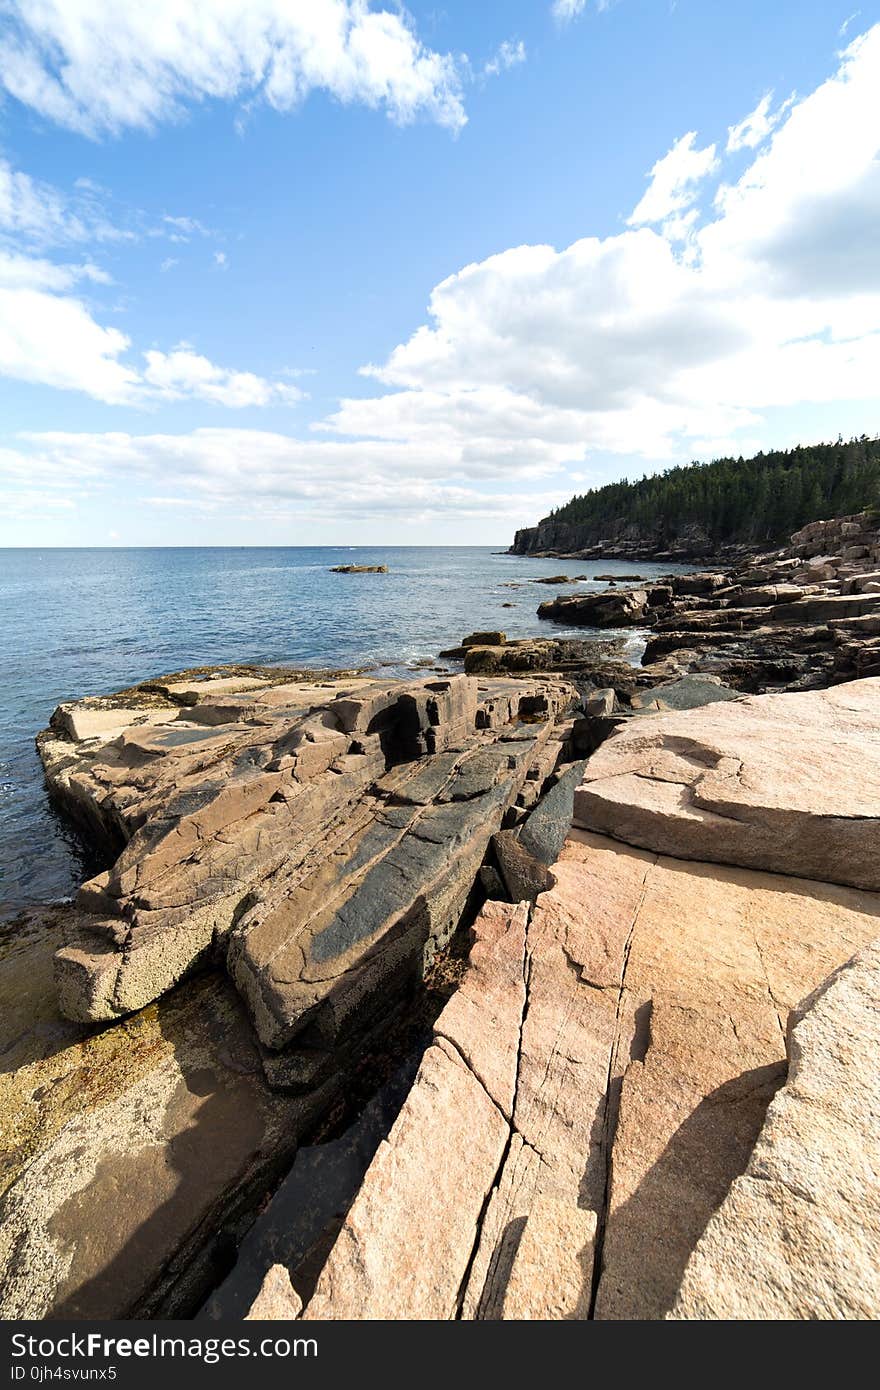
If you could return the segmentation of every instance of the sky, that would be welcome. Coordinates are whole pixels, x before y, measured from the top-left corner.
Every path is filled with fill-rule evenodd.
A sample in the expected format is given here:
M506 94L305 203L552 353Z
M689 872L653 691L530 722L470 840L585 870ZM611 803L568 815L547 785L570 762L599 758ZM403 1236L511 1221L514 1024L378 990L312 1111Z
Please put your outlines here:
M0 0L0 546L502 544L577 491L692 461L880 430L880 1L792 0L426 0L404 8L385 0L7 0Z

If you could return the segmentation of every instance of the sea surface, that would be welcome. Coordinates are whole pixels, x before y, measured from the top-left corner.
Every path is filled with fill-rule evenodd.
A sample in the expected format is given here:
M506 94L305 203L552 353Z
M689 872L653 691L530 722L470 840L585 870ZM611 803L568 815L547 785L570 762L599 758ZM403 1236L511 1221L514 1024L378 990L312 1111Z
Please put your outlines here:
M60 701L113 691L141 680L192 666L232 662L293 664L308 667L384 666L389 675L404 674L475 629L500 628L510 636L591 634L538 621L538 602L569 590L529 584L528 579L555 573L632 573L631 563L559 561L502 555L488 548L340 548L0 549L0 920L27 905L67 898L95 867L84 844L49 804L33 740ZM388 575L337 575L329 572L332 564L388 564ZM651 578L671 568L639 562L638 573ZM633 661L641 657L640 637L626 633ZM605 587L592 583L573 585L572 590Z

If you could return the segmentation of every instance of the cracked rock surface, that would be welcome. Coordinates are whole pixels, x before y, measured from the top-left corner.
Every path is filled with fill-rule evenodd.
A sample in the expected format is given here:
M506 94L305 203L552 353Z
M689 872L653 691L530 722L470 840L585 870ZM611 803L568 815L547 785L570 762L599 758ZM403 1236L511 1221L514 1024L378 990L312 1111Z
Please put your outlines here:
M432 680L393 683L240 667L231 673L193 672L60 707L39 744L50 787L60 804L103 838L111 867L81 887L75 904L26 913L0 935L0 1121L3 1135L0 1204L0 1314L7 1317L190 1316L223 1281L254 1215L289 1169L321 1171L320 1136L347 1101L347 1087L359 1065L383 1067L386 1036L418 997L418 985L459 924L494 832L527 816L564 753L575 690L563 680ZM338 1145L338 1191L308 1194L318 1235L372 1155L380 1133ZM286 1285L280 1275L257 1308L285 1306ZM292 1234L271 1232L265 1244L288 1255L298 1245ZM297 1212L298 1244L311 1247L306 1213ZM283 1193L295 1204L299 1190L292 1176ZM239 1313L252 1303L239 1279Z
M434 1038L396 1123L369 1168L303 1314L305 1318L660 1318L672 1308L687 1260L736 1179L745 1169L771 1100L785 1076L785 1019L793 1006L877 933L880 896L847 888L729 867L683 863L575 830L552 871L558 882L533 905L489 903L475 922L475 943L462 985L435 1023Z
M858 1317L878 1315L876 1042L880 905L880 677L831 688L642 713L615 731L587 763L570 765L574 689L563 680L450 678L389 685L352 676L323 680L242 668L226 675L191 673L59 709L39 743L50 784L65 806L105 835L111 867L83 887L75 904L25 914L0 936L0 1117L4 1133L0 1217L0 1314L7 1317L185 1316L229 1307L255 1318L618 1319L706 1316ZM501 892L520 881L532 902L487 901L475 919L467 964L460 955L479 882ZM343 1132L347 1086L379 1053L379 1074ZM430 970L443 984L429 1013L403 1017ZM376 1090L392 1059L401 1083L392 1095Z
M670 1318L679 1319L876 1319L880 1302L880 1113L877 1101L877 1054L880 1037L880 941L875 941L840 969L791 1016L788 1081L771 1102L764 1125L744 1174L736 1179L691 1256Z

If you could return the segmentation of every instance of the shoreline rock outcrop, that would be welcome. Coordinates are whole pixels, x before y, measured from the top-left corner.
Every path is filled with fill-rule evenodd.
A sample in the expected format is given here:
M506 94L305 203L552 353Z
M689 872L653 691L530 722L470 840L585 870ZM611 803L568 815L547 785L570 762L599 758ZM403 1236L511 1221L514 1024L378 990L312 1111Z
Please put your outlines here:
M769 1104L785 1082L785 1019L790 1008L877 933L880 896L828 884L671 859L575 830L553 870L558 883L531 908L489 902L474 926L476 941L461 987L434 1024L434 1038L399 1116L369 1168L303 1312L304 1318L659 1318L673 1308L686 1264L736 1178L745 1171Z
M807 689L880 673L880 523L874 514L866 513L810 524L792 536L790 547L763 555L740 555L736 563L700 573L675 574L638 588L615 586L601 592L569 594L542 604L537 611L543 619L598 628L641 628L647 637L641 664L651 672L665 665L670 674L717 674L728 684L749 693L789 689Z
M443 945L454 929L488 844L532 772L551 771L562 750L553 723L575 700L576 692L562 681L483 683L462 677L385 686L366 680L334 686L291 683L205 695L196 706L149 711L145 720L118 733L116 709L108 742L90 725L88 738L74 743L68 731L69 710L39 744L53 794L79 807L86 805L126 843L111 869L82 886L57 963L62 1009L73 1018L98 1021L122 1016L151 1002L209 957L225 959L264 1043L274 1051L310 1025L312 1041L332 1041L350 1016L365 1010L374 992Z
M370 565L366 565L349 564L331 567L330 573L345 574L362 574L369 573L388 574L388 568L386 564Z
M687 613L710 643L721 634L714 662L676 647L639 669L619 661L620 645L475 632L461 645L465 674L409 681L255 668L190 671L59 707L38 745L54 800L104 845L106 867L67 905L34 910L0 933L3 1165L0 1171L0 1313L8 1317L583 1319L878 1316L877 1043L880 990L880 674L844 680L873 650L878 557L860 519L846 519L795 538L797 551L731 574L682 575L643 594L658 641Z
M0 1194L0 1311L18 1317L192 1316L223 1278L254 1217L305 1146L335 1134L371 1067L378 1083L424 1042L425 977L458 979L454 935L482 901L480 873L495 833L521 825L566 763L576 692L566 681L445 679L390 683L348 675L333 680L265 669L242 674L200 672L62 706L38 743L54 798L102 836L111 866L83 886L74 904L40 911L14 924L0 954L0 995L5 1002L7 1072L0 1087L7 1180ZM292 1306L282 1279L256 1310Z
M859 1195L866 1212L864 1240L846 1195L861 1179L862 1146L876 1140L877 1076L867 1060L877 1020L876 959L880 893L849 886L851 863L839 847L821 863L825 880L668 856L678 848L674 823L659 815L651 851L575 827L551 869L555 883L531 906L488 903L474 925L475 945L460 988L435 1022L433 1039L400 1114L367 1172L301 1316L308 1319L367 1317L421 1318L759 1316L762 1283L779 1315L872 1316L880 1309L880 1293L869 1275L876 1221L874 1186ZM803 798L798 835L813 816L822 827L827 796L846 796L859 719L864 717L868 834L877 843L871 730L880 714L880 682L866 680L816 695L772 696L721 705L710 712L720 719L776 716L776 730L823 742L824 789L813 807ZM850 1126L855 1140L828 1161L835 1176L826 1209L787 1191L768 1215L754 1271L739 1279L765 1196L739 1198L768 1165L759 1135L779 1133L776 1114L806 1114L786 1123L781 1162L814 1187L822 1178L810 1155L814 1113L821 1144L834 1144L832 1090L844 1090L850 1057L857 1068L850 1085L866 1088ZM790 1013L862 949L871 960L844 1043L828 1039L812 1083L797 1066L787 1082L786 1028ZM673 752L705 770L709 763L683 731L707 716L699 710L659 713L612 736L599 756L611 756L649 724L666 729ZM761 763L761 744L739 771L744 786ZM479 1117L469 1141L457 1136L463 1114ZM766 835L767 861L784 837ZM586 764L584 787L590 788L595 758Z

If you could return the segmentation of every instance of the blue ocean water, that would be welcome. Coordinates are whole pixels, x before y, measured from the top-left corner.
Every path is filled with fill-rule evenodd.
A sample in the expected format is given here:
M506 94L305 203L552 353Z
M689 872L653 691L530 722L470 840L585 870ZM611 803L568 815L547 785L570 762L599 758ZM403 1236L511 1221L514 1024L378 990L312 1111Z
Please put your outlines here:
M190 666L227 662L278 663L322 667L385 664L392 675L449 647L475 628L501 628L512 636L585 631L552 627L535 616L539 601L566 589L546 589L523 581L562 570L570 573L623 572L633 567L611 562L561 562L500 555L487 548L347 548L25 549L0 551L0 919L26 905L70 896L91 866L78 837L53 810L46 795L33 740L60 701L115 690L143 679ZM331 565L343 563L388 564L389 574L344 576L329 573ZM639 563L639 572L649 578L671 568Z

